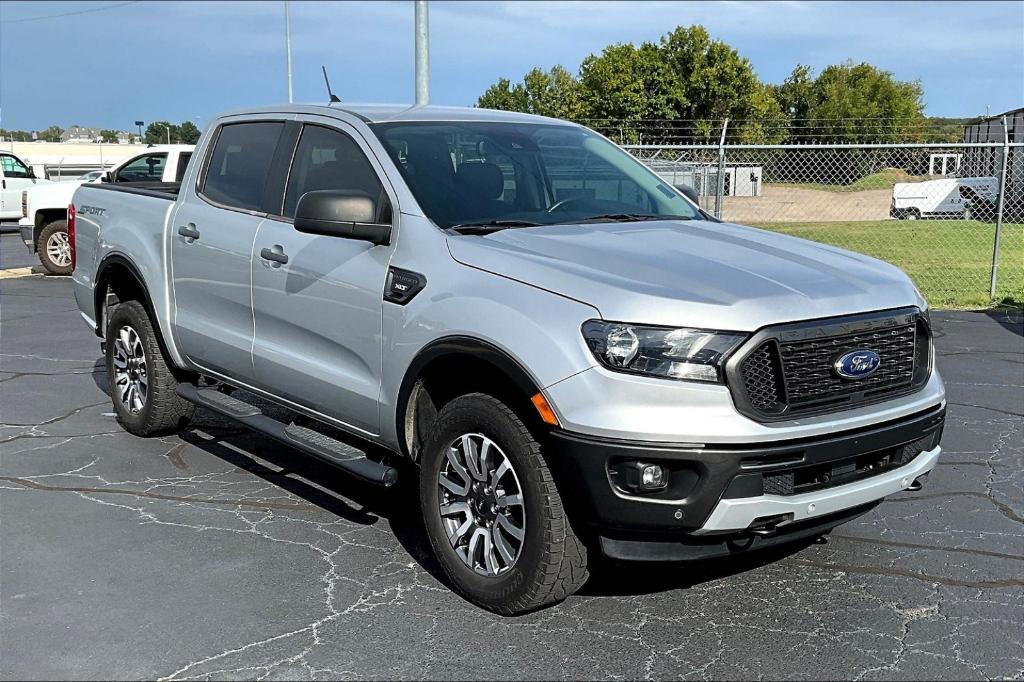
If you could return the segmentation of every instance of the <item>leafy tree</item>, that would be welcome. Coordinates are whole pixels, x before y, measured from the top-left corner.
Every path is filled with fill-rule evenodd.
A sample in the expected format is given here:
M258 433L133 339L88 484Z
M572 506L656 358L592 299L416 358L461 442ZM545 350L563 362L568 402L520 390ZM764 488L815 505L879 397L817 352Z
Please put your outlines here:
M622 141L640 142L651 122L677 118L688 103L677 75L664 60L658 46L645 42L639 47L629 44L619 44L606 47L600 55L592 55L585 59L580 69L580 81L587 117L591 119L611 119L621 122L618 132Z
M176 139L179 143L186 144L196 144L198 141L201 133L195 124L190 121L186 121L177 126L177 135Z
M178 127L167 121L156 121L149 124L146 129L143 142L147 144L167 144L169 139L172 141L178 138ZM170 128L170 132L168 134L168 128Z
M524 76L523 81L514 85L508 79L503 78L493 85L478 99L477 106L494 109L517 111L560 118L579 118L583 113L583 100L579 82L570 72L559 64L546 72L538 68L534 68Z
M891 73L867 63L854 64L851 60L841 64L828 66L815 79L810 90L807 118L812 119L817 138L852 143L865 143L883 140L920 138L924 132L923 91L919 81L898 81Z
M118 135L117 131L113 130L105 129L100 132L101 141L104 143L118 143Z
M39 139L49 142L60 142L61 137L65 131L57 125L52 125L38 134Z
M771 86L774 94L783 112L791 122L802 123L806 121L810 113L813 98L814 82L813 70L810 66L798 64L781 85Z
M0 128L0 140L11 141L31 141L32 137L30 132L21 130L8 130Z

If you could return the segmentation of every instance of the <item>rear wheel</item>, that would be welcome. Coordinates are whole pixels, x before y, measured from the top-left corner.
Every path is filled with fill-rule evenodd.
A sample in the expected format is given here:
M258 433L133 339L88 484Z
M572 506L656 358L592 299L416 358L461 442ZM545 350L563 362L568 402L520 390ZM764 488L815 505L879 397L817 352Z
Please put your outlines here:
M141 436L155 435L176 430L188 422L194 411L194 406L176 394L177 381L163 355L147 312L139 301L128 301L116 305L109 316L106 331L106 365L112 402L119 423L129 432Z
M57 275L68 275L72 274L71 249L66 220L60 220L49 223L42 231L37 246L40 262L49 273Z
M537 441L514 411L492 396L476 393L455 398L439 411L435 428L424 448L420 471L421 508L430 542L441 566L459 593L480 606L505 615L526 612L561 601L581 587L588 577L586 548L574 533Z
M913 221L920 219L921 216L919 210L915 208L911 208L906 211L905 215L905 219Z

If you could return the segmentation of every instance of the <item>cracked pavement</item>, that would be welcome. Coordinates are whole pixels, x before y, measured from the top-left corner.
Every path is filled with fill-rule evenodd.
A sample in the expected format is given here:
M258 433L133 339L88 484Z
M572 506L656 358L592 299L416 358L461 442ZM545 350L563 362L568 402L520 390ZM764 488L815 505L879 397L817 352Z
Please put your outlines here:
M960 679L1024 677L1024 328L1021 314L934 312L938 353L950 400L943 457L922 491L894 496L865 516L836 529L826 544L807 544L744 559L688 565L606 567L580 593L554 608L518 618L496 617L461 600L441 581L417 522L415 501L405 487L385 492L362 484L203 411L181 435L142 440L120 430L112 416L97 342L81 321L65 278L30 277L0 281L0 676L6 679L79 678L235 679L408 678L749 678ZM1 260L28 256L14 236L1 237Z

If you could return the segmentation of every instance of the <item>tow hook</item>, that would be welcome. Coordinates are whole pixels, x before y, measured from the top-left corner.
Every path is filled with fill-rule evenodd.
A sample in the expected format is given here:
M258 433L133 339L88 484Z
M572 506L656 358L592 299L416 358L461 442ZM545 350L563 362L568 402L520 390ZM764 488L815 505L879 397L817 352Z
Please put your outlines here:
M922 490L923 486L922 482L918 479L912 482L905 490L912 492Z
M791 522L793 515L790 513L758 518L753 521L747 529L753 534L762 537L768 537L774 535L777 531L779 525L790 520Z

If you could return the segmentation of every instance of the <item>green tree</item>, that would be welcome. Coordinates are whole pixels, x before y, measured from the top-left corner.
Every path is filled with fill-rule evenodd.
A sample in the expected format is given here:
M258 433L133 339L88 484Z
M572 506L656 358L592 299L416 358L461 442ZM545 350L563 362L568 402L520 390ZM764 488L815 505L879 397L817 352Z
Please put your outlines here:
M580 69L580 80L586 115L596 127L602 127L602 119L608 119L606 132L626 142L657 141L659 125L653 123L676 118L688 104L679 79L663 58L658 46L645 42L639 47L629 44L619 44L606 47L600 55L592 55L585 59Z
M172 143L179 135L177 126L174 125L167 121L156 121L149 124L146 128L143 141L147 144L167 144L169 138Z
M100 135L102 143L118 143L118 135L117 131L113 130L105 129L107 130L101 130Z
M57 125L52 125L38 134L39 139L49 142L60 142L61 137L65 131Z
M850 143L917 139L924 135L923 92L920 81L898 81L891 73L867 63L854 64L851 60L841 64L828 66L814 79L807 116L812 121L817 138Z
M183 144L196 144L198 141L201 133L195 124L190 121L186 121L177 126L177 141Z
M528 72L520 83L512 84L508 79L503 78L493 85L478 99L477 106L494 109L517 111L565 119L573 119L581 117L583 113L583 100L579 81L564 67L557 65L546 72L539 68L535 68Z

